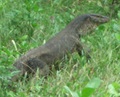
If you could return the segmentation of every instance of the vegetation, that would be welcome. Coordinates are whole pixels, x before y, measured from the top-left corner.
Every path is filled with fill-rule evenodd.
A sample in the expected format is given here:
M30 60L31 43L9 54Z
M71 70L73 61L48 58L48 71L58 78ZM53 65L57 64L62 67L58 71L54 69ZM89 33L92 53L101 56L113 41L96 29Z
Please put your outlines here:
M120 10L120 4L119 0L60 0L0 0L0 88L0 97L60 97L90 97L88 96L97 97L120 97L120 13L119 8ZM86 13L97 13L105 15L111 18L110 22L100 26L95 30L93 34L86 36L81 39L84 43L89 45L92 50L91 55L91 60L87 63L84 56L79 57L77 53L72 54L69 60L65 58L65 61L60 63L64 65L63 69L57 70L53 70L51 75L46 79L38 76L32 77L30 81L26 82L25 78L21 81L17 82L13 82L13 88L8 85L10 83L8 79L16 72L10 72L12 65L16 59L27 51L32 48L38 47L38 46L43 44L49 39L64 28L72 19L78 15L84 14Z

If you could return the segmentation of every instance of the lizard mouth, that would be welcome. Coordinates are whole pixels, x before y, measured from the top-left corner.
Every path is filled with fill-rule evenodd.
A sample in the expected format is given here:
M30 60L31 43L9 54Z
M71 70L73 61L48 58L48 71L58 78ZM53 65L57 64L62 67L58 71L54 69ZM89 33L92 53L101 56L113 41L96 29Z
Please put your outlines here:
M110 19L109 17L100 15L92 14L91 13L90 17L92 21L98 23L96 24L100 24L108 22Z

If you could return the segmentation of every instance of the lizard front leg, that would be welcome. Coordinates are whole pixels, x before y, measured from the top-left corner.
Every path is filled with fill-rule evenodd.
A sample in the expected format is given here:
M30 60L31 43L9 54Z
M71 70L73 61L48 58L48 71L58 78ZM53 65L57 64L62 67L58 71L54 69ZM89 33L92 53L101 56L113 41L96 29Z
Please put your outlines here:
M79 42L78 44L77 42L76 49L77 51L80 56L83 55L85 55L88 61L91 57L90 58L90 54L91 50L85 45L83 43Z

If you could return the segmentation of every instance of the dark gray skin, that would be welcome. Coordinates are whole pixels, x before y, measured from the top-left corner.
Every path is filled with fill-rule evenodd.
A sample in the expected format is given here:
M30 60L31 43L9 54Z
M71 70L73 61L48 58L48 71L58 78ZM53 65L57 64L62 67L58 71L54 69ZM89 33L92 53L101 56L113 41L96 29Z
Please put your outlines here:
M101 15L91 14L84 14L86 15L79 16L72 21L67 27L57 34L43 45L33 49L29 51L24 55L17 60L14 64L15 67L20 71L17 75L13 76L12 81L13 81L17 80L20 76L25 74L27 72L28 75L36 72L37 68L39 69L40 75L45 76L49 74L51 65L55 63L57 61L62 59L66 54L75 52L76 50L80 56L81 55L81 51L85 51L87 57L89 57L89 52L84 50L84 48L82 44L79 40L81 36L87 35L99 25L105 23L109 21L109 18Z

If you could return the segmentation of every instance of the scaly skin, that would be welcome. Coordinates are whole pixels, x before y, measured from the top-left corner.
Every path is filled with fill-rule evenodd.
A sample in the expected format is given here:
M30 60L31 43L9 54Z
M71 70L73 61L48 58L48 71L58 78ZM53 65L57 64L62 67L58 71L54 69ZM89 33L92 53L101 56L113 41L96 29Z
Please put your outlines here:
M17 60L14 64L15 68L20 71L17 75L13 76L12 81L13 81L17 80L20 76L25 74L27 72L28 74L35 73L38 67L39 68L40 74L40 75L45 76L49 74L50 69L49 69L51 65L55 63L57 61L61 60L66 54L75 52L76 50L80 56L82 50L85 51L87 57L89 57L89 52L84 50L84 48L82 44L79 40L81 36L86 35L87 35L92 32L95 28L101 24L105 23L109 21L109 18L101 15L91 14L84 14L86 15L79 16L72 21L67 27L57 34L47 42L43 45L33 49L29 51L24 55Z

